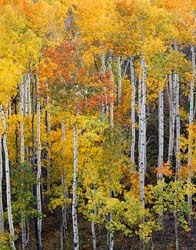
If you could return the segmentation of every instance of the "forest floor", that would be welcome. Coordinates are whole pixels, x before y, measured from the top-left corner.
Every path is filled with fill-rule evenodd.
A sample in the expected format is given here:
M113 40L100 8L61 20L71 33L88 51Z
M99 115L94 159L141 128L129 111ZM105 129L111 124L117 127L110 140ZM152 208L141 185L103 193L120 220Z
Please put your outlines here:
M60 225L61 219L59 215L60 213L57 211L44 218L42 238L43 246L43 250L60 250ZM143 250L175 250L175 236L174 225L172 216L164 219L164 230L154 233L152 240L147 244L145 244ZM141 243L136 235L133 237L125 237L120 233L115 233L114 250L141 250ZM92 250L91 228L91 224L81 216L79 216L79 223L80 245L80 250ZM179 240L180 250L196 250L196 223L194 220L193 230L188 233L182 230L179 230ZM96 229L97 239L97 250L107 250L107 235L106 231L102 226L98 225ZM72 227L70 219L69 223L70 227L67 236L64 241L65 250L73 250L73 237L71 227ZM30 241L27 250L36 250L36 244L34 234L34 223L32 220L30 227L31 228ZM17 250L21 249L20 244L21 246L20 238L17 242Z

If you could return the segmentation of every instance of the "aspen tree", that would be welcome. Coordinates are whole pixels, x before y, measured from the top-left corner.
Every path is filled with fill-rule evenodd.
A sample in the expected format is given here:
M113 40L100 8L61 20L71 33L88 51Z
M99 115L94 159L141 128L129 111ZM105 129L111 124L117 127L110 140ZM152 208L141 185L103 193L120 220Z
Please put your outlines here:
M144 188L145 182L146 162L146 64L144 59L142 57L141 62L142 75L141 86L141 99L139 115L140 115L140 122L139 126L140 126L139 130L140 136L140 141L139 146L140 144L139 164L139 168L140 184L140 199L142 203L142 206L145 207L145 203Z
M158 159L158 167L164 166L163 165L164 147L164 91L165 90L161 89L159 91L159 103L158 112L159 120L158 137L159 146ZM158 180L162 180L164 174L160 173L158 175Z
M113 98L113 87L112 85L112 89L110 95L110 125L112 136L113 137L114 121L114 115ZM110 52L109 54L108 63L109 72L110 76L110 80L113 85L114 79L113 81L112 59L112 56ZM109 250L113 250L114 244L114 236L112 231L110 231L108 236L109 238ZM110 213L109 218L110 222L112 220L112 216ZM112 190L110 190L110 198L112 195ZM113 138L112 139L111 143L113 144Z
M191 45L191 50L192 68L192 78L190 84L190 92L189 97L190 101L189 118L189 127L188 146L188 179L187 181L189 186L191 182L190 169L189 171L191 160L192 162L192 132L190 128L193 124L194 118L194 111L195 107L194 98L195 81L196 69L196 59L195 50L193 45ZM191 212L192 210L192 196L190 195L188 195L188 202ZM189 223L191 226L191 215L189 215Z
M130 58L130 66L131 82L131 113L131 144L131 160L134 164L135 162L135 141L136 137L135 132L135 91L135 74L133 62L133 58Z
M117 58L118 71L117 75L118 74L117 89L117 101L118 105L120 105L122 97L122 83L121 74L122 76L121 70L122 72L121 67L121 58L119 55Z
M102 108L102 117L107 116L108 112L108 106L107 99L108 99L106 91L106 87L104 85L103 89L103 93L101 102ZM106 72L105 56L103 53L101 56L101 75L104 80Z
M15 237L13 221L12 211L11 196L10 177L9 160L9 156L7 144L7 128L5 114L2 105L0 105L0 111L2 119L3 129L4 127L3 138L3 145L5 160L5 164L6 182L6 190L7 206L8 220L10 235L10 243L13 250L16 250L14 241Z
M50 137L50 129L51 131L50 125L51 127L50 122L50 113L48 109L49 103L48 87L48 83L46 80L46 103L47 109L45 114L46 116L45 121L46 119L46 132L49 139ZM46 155L47 161L47 191L50 191L50 181L51 177L50 162L50 142L48 142L47 145L47 157Z
M64 239L67 233L67 225L67 199L68 193L67 195L66 180L66 170L65 166L63 166L62 181L62 186L63 192L62 194L65 201L62 207L62 222L61 227L60 244L60 249L63 250L64 250ZM64 120L62 120L62 142L63 148L64 150L64 146L66 135Z
M77 201L78 183L78 138L77 129L77 125L75 125L74 128L74 147L73 151L74 157L74 168L73 185L73 189L72 206L72 217L73 225L74 243L74 250L79 250L79 237L78 226L77 209Z
M3 172L3 165L2 150L2 136L0 132L0 232L3 233L4 231L4 223L3 210L4 212L3 207L3 192L2 188Z
M20 124L20 162L22 167L24 167L25 157L25 152L24 133L24 118L26 107L25 85L24 84L25 79L23 76L23 84L22 82L19 86L19 96L20 98L19 103L19 107L21 119ZM27 245L27 237L26 226L25 215L25 211L21 211L21 218L22 236L22 249L25 250ZM22 187L20 188L23 188L23 183L21 183Z
M37 173L36 182L37 180L36 187L36 192L37 204L37 208L38 216L37 221L38 239L39 250L42 248L41 236L42 230L42 210L41 191L41 140L40 121L40 105L39 86L39 77L37 72L36 74L36 95L37 113L37 125L36 123L37 131Z
M175 127L175 121L176 111L175 98L174 85L173 87L174 82L173 81L173 77L174 73L172 72L169 76L168 86L167 90L169 102L169 137L168 154L168 161L171 165L171 160L173 155L174 149L174 139L175 133L174 135Z

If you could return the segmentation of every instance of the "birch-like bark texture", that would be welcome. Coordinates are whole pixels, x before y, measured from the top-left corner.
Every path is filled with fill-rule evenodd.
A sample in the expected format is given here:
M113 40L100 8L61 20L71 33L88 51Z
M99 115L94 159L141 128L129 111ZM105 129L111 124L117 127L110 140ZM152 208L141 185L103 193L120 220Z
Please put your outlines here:
M96 245L97 245L96 241L96 237L95 224L93 220L92 219L91 226L92 238L93 246L93 250L96 250L97 249ZM94 214L96 214L95 208L94 210Z
M32 107L31 94L31 78L29 73L27 76L26 86L27 84L27 104L28 102L27 109L27 113L30 114L31 114L32 110L31 105Z
M112 85L112 89L110 95L110 127L112 131L111 130L112 136L110 137L113 137L113 132L114 126L114 117L113 100L113 87ZM113 85L114 81L113 77L112 62L112 57L111 53L109 53L108 64L109 72L110 76L110 80L112 84ZM114 244L114 236L112 231L110 231L108 236L109 238L109 250L113 250ZM109 216L109 221L113 220L112 219L111 213ZM112 192L110 190L110 198ZM113 144L113 138L112 139L111 143Z
M118 105L121 104L122 94L122 81L121 76L122 78L121 74L122 76L121 70L122 72L121 67L121 58L119 55L117 58L118 69L118 73L116 74L118 74L117 89L117 101Z
M37 223L38 235L39 247L41 250L42 246L41 238L42 228L42 210L41 191L41 139L40 122L40 118L41 120L40 113L40 106L39 87L39 78L37 73L36 75L36 90L37 98L36 96L37 106L37 176L36 180L37 182L36 186L37 202L37 210L38 214Z
M110 126L112 130L114 127L114 116L113 97L114 94L113 91L114 93L113 86L110 94ZM108 60L108 65L109 73L110 77L109 77L112 84L113 84L114 80L113 77L112 62L112 56L110 52Z
M168 161L171 165L171 160L173 155L174 149L174 141L175 135L174 137L175 126L176 108L175 100L175 96L173 82L173 77L174 73L171 73L169 77L168 88L167 90L169 103L169 137L168 154Z
M65 200L65 201L62 207L62 222L61 227L60 244L60 249L63 250L64 250L64 239L67 233L68 228L67 219L67 195L66 182L66 171L65 166L63 166L62 181L62 186L63 192L62 194ZM62 120L62 140L63 148L64 146L66 135L64 120Z
M194 117L194 111L195 107L194 100L195 81L196 71L196 57L195 50L193 45L191 45L191 49L192 65L192 78L190 84L190 92L189 97L190 101L189 118L189 126L188 145L188 177L187 182L189 187L191 183L191 177L190 170L189 170L192 159L192 135L191 126L193 125ZM191 210L192 212L192 195L188 195L188 203ZM191 215L189 213L189 223L191 226L192 222Z
M27 106L26 105L25 85L24 82L23 84L22 82L19 86L19 98L20 96L19 105L19 109L21 118L20 125L20 160L21 166L24 166L25 158L25 152L24 133L24 116L26 113ZM25 250L27 246L27 237L26 226L25 215L25 211L22 210L21 213L21 218L22 236L22 249ZM23 183L21 183L21 188L23 188Z
M3 140L3 144L5 163L6 182L6 190L7 206L8 220L10 235L10 243L13 250L17 249L15 247L14 241L15 237L13 221L12 210L11 197L10 178L9 160L9 156L7 144L7 129L6 120L4 112L2 105L0 105L0 111L2 119L3 129L4 127Z
M159 120L158 137L159 146L158 159L158 167L161 167L163 165L164 147L164 90L160 89L162 90L159 90L159 101L158 114ZM158 180L162 180L163 176L162 172L161 174L160 172L157 177L158 177Z
M50 148L51 146L49 141L47 144L47 153L46 157L47 161L47 191L50 191L51 172L50 165ZM51 126L50 123L50 112L47 110L46 111L46 132L49 139L50 137L50 129L51 131L50 126ZM47 108L48 109L49 102L48 87L48 83L46 80L46 92L47 90L46 97L46 102Z
M3 233L4 231L4 223L3 210L4 212L3 207L3 192L2 188L3 172L3 166L2 151L2 136L0 133L0 232Z
M176 101L176 172L178 173L180 169L181 162L179 157L180 151L180 121L179 104L180 106L179 91L180 91L179 84L179 78L177 74L175 74L174 77L174 81Z
M74 168L73 185L73 190L72 207L72 217L73 225L74 243L74 250L79 250L79 236L78 227L77 210L77 200L78 182L78 138L77 131L77 127L75 124L74 129L74 151L73 149L74 157Z
M101 103L101 110L102 118L103 118L107 115L108 111L107 98L106 89L104 86L103 91L103 93ZM106 72L105 56L104 54L101 54L101 75L104 80Z
M131 141L131 162L135 163L135 138L136 140L135 131L135 74L133 62L133 58L131 58L130 61L130 67L131 83L131 114L131 136L132 134Z
M142 73L141 90L141 100L139 114L140 118L140 122L139 126L140 126L139 130L140 136L140 140L139 144L140 144L139 163L139 167L140 187L140 199L143 207L145 207L145 203L144 188L145 182L146 162L146 64L144 59L142 57L141 62Z

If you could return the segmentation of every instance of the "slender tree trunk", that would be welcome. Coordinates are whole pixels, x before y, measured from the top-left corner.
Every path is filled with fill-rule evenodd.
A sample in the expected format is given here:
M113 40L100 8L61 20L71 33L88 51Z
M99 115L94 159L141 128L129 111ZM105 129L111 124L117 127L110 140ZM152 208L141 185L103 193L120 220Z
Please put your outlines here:
M25 87L23 82L21 85L20 83L19 89L20 101L19 103L21 120L20 123L20 157L21 155L20 162L22 167L24 166L25 156L25 151L24 134L24 117L26 105L25 98ZM26 228L25 211L23 210L21 210L21 218L22 236L22 249L25 250L27 245L27 235ZM23 184L24 186L23 179L21 185L22 193L23 191ZM23 201L24 203L24 200Z
M160 168L163 164L164 148L164 92L163 90L159 90L159 112L158 110L159 118L159 130L158 134L159 138L159 145L158 162L158 167ZM158 180L162 180L163 176L162 172L161 174L160 172L157 177L158 177Z
M79 236L78 227L77 210L77 204L78 180L78 144L77 128L75 124L74 129L74 169L73 186L73 190L72 207L72 216L73 224L74 242L74 250L79 250Z
M115 143L113 141L113 137L114 121L114 114L113 99L114 91L112 86L112 89L110 95L110 120L111 136L111 144ZM108 59L108 69L109 67L110 80L113 86L114 80L113 78L112 61L112 57L111 52ZM110 231L108 236L109 238L109 250L113 250L114 244L114 236L112 231ZM109 217L109 221L112 221L112 216L110 213ZM112 197L112 190L110 190L110 197Z
M3 166L2 151L2 136L0 133L0 232L3 233L4 231L4 223L3 210L4 212L3 207L3 192L2 188L3 172Z
M118 71L118 75L117 90L117 101L118 105L120 105L122 100L122 83L121 74L122 76L121 70L122 72L121 67L121 57L119 56L117 57Z
M47 107L46 114L46 130L48 138L50 140L50 112L48 110L49 101L48 88L48 82L46 82L46 92L47 90L46 99L46 103ZM47 147L47 158L46 156L47 160L47 191L50 191L51 172L50 165L50 141L49 142L48 140Z
M193 45L191 45L191 49L192 65L192 78L190 84L190 92L189 97L190 101L189 118L189 126L188 145L188 177L187 179L188 187L190 187L191 181L190 165L192 161L192 135L191 126L193 125L194 117L194 111L195 107L194 100L195 82L196 68L196 57L195 50ZM188 195L188 202L191 212L192 210L192 195ZM190 213L189 214L189 224L191 227L192 223L192 219Z
M145 203L144 188L145 182L146 162L146 64L144 60L145 59L141 59L142 74L141 91L142 96L141 101L141 109L139 113L140 113L140 126L141 126L139 130L140 130L140 145L141 149L139 159L139 166L140 186L140 199L143 207L145 207Z
M131 89L132 93L131 94L131 136L132 134L131 143L131 160L134 164L135 162L135 74L133 62L133 58L131 58L130 61L130 66L131 82Z
M7 131L6 120L3 108L2 109L2 105L0 105L0 111L2 118L2 122L4 130L3 139L3 146L5 158L5 164L6 182L6 188L7 204L8 220L10 235L11 236L10 243L13 250L17 249L15 247L14 241L15 237L13 221L12 210L11 197L10 178L9 159L9 155L7 145Z
M180 120L180 115L179 108L180 104L179 91L179 78L177 74L175 74L174 82L175 82L176 101L176 173L178 173L180 169L181 163L179 156L180 152L180 131L181 127Z
M173 77L174 73L171 73L169 77L168 93L169 105L169 137L168 154L168 161L171 165L171 160L173 155L174 149L174 141L175 135L174 130L175 132L175 127L176 109L175 96L174 92L174 88Z
M42 211L41 192L41 140L40 121L40 106L39 87L39 81L38 74L36 74L36 85L37 99L36 97L37 105L37 182L36 186L37 202L37 209L38 215L37 222L38 236L40 250L42 247L41 237L42 229Z
M67 196L66 181L66 170L64 165L63 167L62 180L63 196L65 200L65 201L62 207L62 216L61 233L60 242L61 246L60 250L64 250L64 239L67 233L68 228L67 217ZM66 134L65 129L65 125L63 120L62 123L62 141L63 147L64 149L65 138Z
M98 249L96 247L97 244L96 241L96 237L95 224L93 220L91 223L92 240L93 244L93 250L94 250ZM94 214L96 214L96 212L94 209Z
M174 217L174 225L175 229L174 227L175 231L175 240L176 250L179 250L179 240L178 225L178 220L177 215L176 208L175 206Z
M106 87L103 87L103 93L101 103L101 110L102 118L104 118L107 114L108 113L107 100ZM101 56L101 76L103 80L104 80L106 72L105 57L105 56L103 53Z

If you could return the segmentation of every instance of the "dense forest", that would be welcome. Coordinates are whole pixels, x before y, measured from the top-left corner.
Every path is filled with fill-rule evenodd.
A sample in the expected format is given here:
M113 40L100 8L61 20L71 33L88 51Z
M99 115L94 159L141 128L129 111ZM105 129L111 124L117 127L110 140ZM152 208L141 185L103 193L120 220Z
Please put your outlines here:
M196 249L196 125L195 121L196 105L196 0L37 0L0 0L0 250L77 250L81 249L86 250L192 250Z

